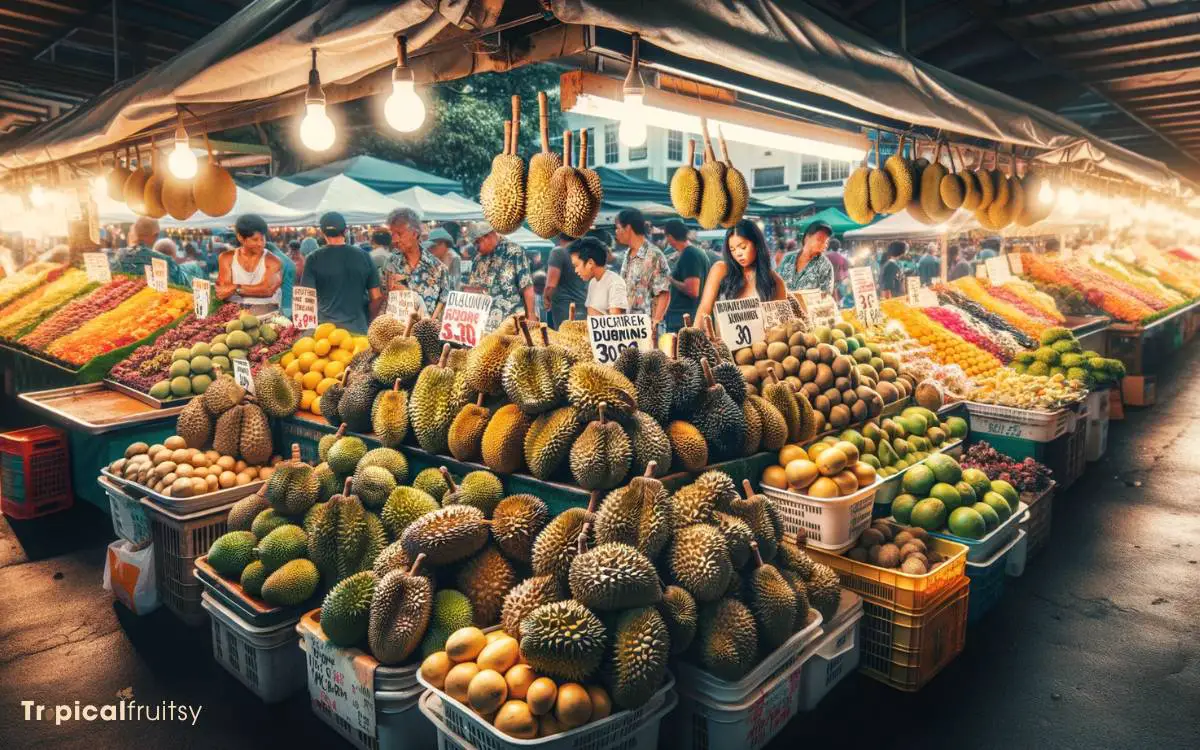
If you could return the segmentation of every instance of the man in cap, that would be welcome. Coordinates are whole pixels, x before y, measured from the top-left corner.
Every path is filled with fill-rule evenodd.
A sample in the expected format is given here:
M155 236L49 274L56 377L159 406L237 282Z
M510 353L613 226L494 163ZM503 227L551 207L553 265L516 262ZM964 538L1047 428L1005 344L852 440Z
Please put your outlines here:
M356 247L347 245L345 218L337 212L328 212L319 219L319 229L326 239L326 244L311 254L306 260L301 286L315 288L317 293L320 323L328 322L356 333L366 333L369 318L377 314L384 300L380 287L380 273L368 255Z
M530 266L525 251L520 246L501 237L488 222L473 222L468 229L468 238L474 245L477 253L464 289L466 291L485 294L493 298L487 325L487 331L495 330L505 317L522 312L532 321L537 320L535 294Z
M695 317L700 294L710 265L706 253L689 241L688 228L681 219L671 219L665 223L666 241L676 259L669 261L672 271L669 280L671 286L670 299L666 319L667 330L676 331L682 327L684 314Z
M439 227L432 230L428 235L429 252L447 268L447 289L452 290L458 290L462 283L461 258L454 243L454 239L446 229Z
M389 292L403 290L412 291L420 297L427 313L433 317L439 317L448 293L447 268L427 250L422 248L421 239L422 227L420 217L415 210L401 206L390 213L387 222L395 252L390 256L382 271L385 289Z
M568 317L571 304L575 304L581 314L587 298L588 282L580 278L573 265L568 249L574 240L567 235L560 233L555 240L555 247L551 250L547 265L547 273L543 296L544 308L549 311L549 324L557 329Z

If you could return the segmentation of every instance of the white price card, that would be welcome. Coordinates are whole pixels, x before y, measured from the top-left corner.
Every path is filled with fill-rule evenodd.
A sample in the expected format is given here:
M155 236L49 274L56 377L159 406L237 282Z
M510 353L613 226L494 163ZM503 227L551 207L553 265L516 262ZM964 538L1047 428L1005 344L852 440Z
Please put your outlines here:
M410 290L396 289L388 292L386 313L406 322L412 313L416 312L421 317L428 317L428 311L421 296Z
M293 290L293 307L292 318L293 324L299 331L312 330L318 326L318 302L315 288L296 286Z
M1012 253L1005 256L1007 257L1011 273L1016 276L1024 275L1023 264L1020 253Z
M831 296L818 290L806 290L793 293L793 297L799 301L805 310L810 327L831 327L837 323L837 308Z
M919 306L919 299L920 281L918 277L914 276L910 276L905 279L907 301L909 305L914 307Z
M211 282L206 279L199 279L197 278L192 280L194 313L196 318L203 319L209 316L211 305Z
M989 276L987 266L983 263L978 263L975 267L975 277L981 279L985 280L989 280Z
M233 372L233 376L236 382L252 395L254 395L254 384L251 371L251 364L247 359L238 358L232 360Z
M486 326L493 299L485 294L455 291L449 291L441 325L440 340L468 347L475 347L486 332Z
M714 317L720 337L732 352L749 346L754 343L765 339L765 329L761 301L756 298L744 298L733 300L722 300L714 303Z
M936 294L930 289L926 287L922 287L918 292L918 306L923 307L935 307L939 304Z
M868 267L850 268L850 279L856 313L860 321L866 326L871 327L883 323L883 318L879 303L878 295L872 270Z
M357 648L341 648L328 641L322 633L305 629L303 638L307 664L307 680L312 709L355 746L365 749L376 747L376 715L374 681L376 661Z
M994 284L1002 284L1012 279L1012 277L1007 260L1003 255L992 258L985 259L985 264L990 281Z
M156 291L163 293L167 292L168 282L168 269L167 260L160 258L151 258L151 276L148 280L148 284Z
M86 274L89 282L102 283L102 284L111 282L111 272L108 260L106 256L103 252L84 252L83 258Z
M764 327L769 329L775 327L784 325L795 317L790 300L782 300L780 301L768 301L762 303L763 317Z
M627 348L635 348L645 351L653 350L653 329L649 316L643 313L589 316L587 320L588 324L590 345L596 361L602 364L611 364L615 362L621 351Z

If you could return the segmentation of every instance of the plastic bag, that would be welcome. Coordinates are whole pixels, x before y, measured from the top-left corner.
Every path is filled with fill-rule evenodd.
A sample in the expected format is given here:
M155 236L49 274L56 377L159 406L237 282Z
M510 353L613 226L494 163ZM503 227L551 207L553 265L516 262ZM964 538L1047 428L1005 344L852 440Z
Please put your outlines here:
M107 551L103 580L104 589L110 592L129 609L137 615L147 614L159 606L159 599L156 586L153 545L148 545L140 549L127 540L117 540L110 544Z

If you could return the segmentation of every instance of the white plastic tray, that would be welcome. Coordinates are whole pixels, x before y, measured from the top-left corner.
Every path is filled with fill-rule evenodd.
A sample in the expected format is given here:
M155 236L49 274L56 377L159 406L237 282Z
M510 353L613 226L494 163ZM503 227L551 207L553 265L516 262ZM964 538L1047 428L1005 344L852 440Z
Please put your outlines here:
M158 506L179 514L187 514L216 507L234 502L257 492L260 487L265 484L265 480L256 480L246 484L186 498L177 498L164 495L136 482L116 476L103 467L101 474L134 496L151 499Z
M860 659L860 633L864 610L861 597L852 592L843 590L842 599L833 621L833 627L827 629L818 640L809 646L801 659L803 663L802 672L803 691L800 704L800 711L812 711L839 682L856 669Z
M201 596L201 605L210 615L212 623L212 644L214 658L266 703L279 702L304 689L306 683L305 656L296 649L295 621L268 628L260 628L249 625L205 592Z

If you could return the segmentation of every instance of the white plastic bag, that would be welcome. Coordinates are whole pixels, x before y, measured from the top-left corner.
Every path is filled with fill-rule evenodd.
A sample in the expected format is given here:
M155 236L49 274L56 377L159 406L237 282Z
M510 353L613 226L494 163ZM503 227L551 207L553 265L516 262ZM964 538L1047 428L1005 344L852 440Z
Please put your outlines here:
M103 580L103 586L136 615L145 615L160 606L155 577L153 544L139 549L133 543L122 539L110 544L107 551Z

